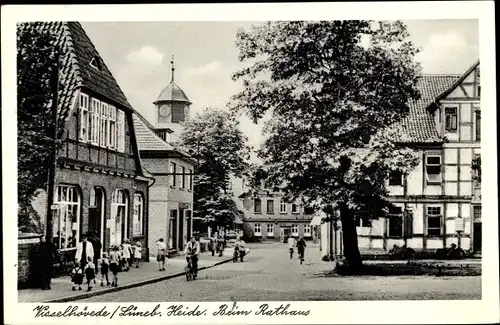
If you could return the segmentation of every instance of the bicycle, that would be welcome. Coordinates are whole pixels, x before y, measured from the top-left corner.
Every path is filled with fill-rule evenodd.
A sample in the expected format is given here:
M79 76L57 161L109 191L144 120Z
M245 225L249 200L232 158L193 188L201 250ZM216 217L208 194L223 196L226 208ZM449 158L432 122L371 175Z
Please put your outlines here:
M188 281L196 279L196 271L193 266L191 256L187 256L187 260L188 264L185 266L185 270L186 280Z
M300 251L299 249L298 253L299 255L300 264L303 264L304 260L304 251Z

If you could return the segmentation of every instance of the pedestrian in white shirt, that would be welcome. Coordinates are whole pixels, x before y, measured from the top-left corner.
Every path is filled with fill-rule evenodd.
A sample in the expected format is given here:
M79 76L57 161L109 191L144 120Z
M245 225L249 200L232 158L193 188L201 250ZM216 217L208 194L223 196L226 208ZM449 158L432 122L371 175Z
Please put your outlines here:
M194 270L193 275L194 275L194 279L196 279L198 267L198 255L199 255L201 251L200 242L193 236L190 241L186 244L185 251L186 259L189 263L189 257L191 260L192 266Z
M157 260L159 268L159 271L165 271L166 251L166 244L163 239L164 238L161 238L156 242L158 251L157 254Z
M294 258L293 257L294 248L296 245L296 241L293 237L289 237L287 241L290 255L290 259Z

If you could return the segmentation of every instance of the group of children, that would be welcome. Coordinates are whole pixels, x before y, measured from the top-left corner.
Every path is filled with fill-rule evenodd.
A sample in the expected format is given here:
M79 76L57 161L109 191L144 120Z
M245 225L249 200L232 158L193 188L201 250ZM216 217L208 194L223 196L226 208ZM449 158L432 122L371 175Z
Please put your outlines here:
M139 268L142 255L142 246L140 242L133 244L132 245L128 239L125 239L122 245L112 245L109 252L103 252L102 257L99 262L101 277L101 286L104 286L105 281L108 286L111 285L117 288L118 282L118 272L123 271L129 271L130 266L135 263L136 268ZM73 285L72 290L75 291L78 285L78 290L82 290L81 286L85 277L89 292L92 288L92 283L96 284L96 268L90 256L88 256L86 266L76 265L72 272L72 281ZM109 271L113 275L111 284L108 275Z

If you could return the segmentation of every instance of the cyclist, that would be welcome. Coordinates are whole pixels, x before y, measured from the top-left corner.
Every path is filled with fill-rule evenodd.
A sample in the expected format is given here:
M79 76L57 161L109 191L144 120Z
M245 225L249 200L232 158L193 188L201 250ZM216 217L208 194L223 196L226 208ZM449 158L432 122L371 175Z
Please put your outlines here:
M300 261L301 265L304 260L304 257L305 247L307 247L305 241L303 237L300 237L299 241L297 243L297 248L299 256Z
M196 279L197 275L198 265L198 256L200 252L200 243L196 239L194 235L186 245L185 252L187 262L189 263L189 259L191 259L191 263L193 270L193 279Z
M289 250L290 254L290 259L294 258L293 257L294 248L296 245L296 241L291 235L287 240Z

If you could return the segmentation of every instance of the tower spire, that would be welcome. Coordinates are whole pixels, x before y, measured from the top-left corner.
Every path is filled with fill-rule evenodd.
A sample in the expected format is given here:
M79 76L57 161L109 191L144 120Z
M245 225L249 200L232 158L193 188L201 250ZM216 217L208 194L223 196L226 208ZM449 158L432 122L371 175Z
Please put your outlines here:
M174 64L174 56L172 53L172 58L170 64L171 62L171 81L173 84L174 80L174 73L175 69Z

